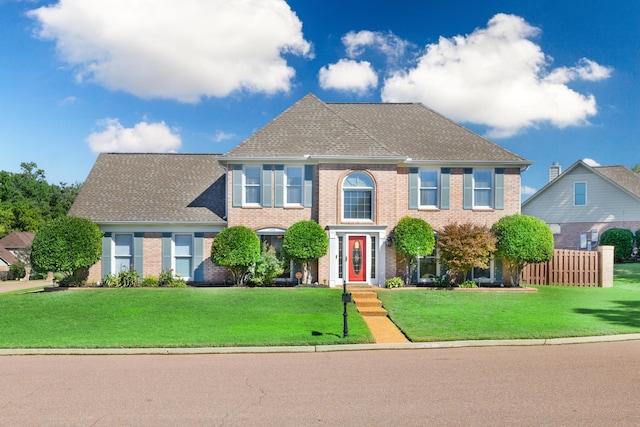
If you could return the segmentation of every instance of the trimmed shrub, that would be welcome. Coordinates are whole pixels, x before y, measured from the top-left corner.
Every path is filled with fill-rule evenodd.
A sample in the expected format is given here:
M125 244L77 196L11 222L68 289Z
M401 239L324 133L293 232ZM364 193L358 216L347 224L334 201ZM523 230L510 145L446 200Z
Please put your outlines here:
M298 261L302 264L303 270L302 284L311 284L311 276L309 267L309 263L318 259L326 254L328 249L328 238L324 229L315 220L303 220L295 223L290 227L286 231L283 238L282 248L286 258Z
M432 227L425 221L419 218L404 216L398 223L394 229L393 235L393 239L396 252L402 256L406 264L406 283L409 284L417 265L417 257L430 255L433 251L435 246L435 236Z
M244 226L233 226L225 229L216 235L213 241L211 249L211 260L217 265L226 267L231 272L236 286L245 285L244 280L250 267L260 259L260 254L261 246L260 241L254 230Z
M460 284L459 283L459 288L478 288L478 286L475 282L471 280L468 280L464 282Z
M399 277L392 277L394 278L387 279L385 282L385 287L388 288L396 288L401 287L404 285L404 281Z
M634 235L630 230L621 228L612 228L603 232L600 238L600 245L605 245L614 246L614 261L619 262L627 260L632 256L634 241Z

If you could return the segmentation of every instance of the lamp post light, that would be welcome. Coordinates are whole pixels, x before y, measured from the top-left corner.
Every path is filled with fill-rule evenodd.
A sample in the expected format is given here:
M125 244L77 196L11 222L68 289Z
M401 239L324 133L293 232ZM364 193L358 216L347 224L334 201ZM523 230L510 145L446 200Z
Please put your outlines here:
M343 338L349 337L348 336L348 321L347 304L352 301L351 300L351 294L347 293L347 286L346 282L347 281L343 282L343 288L342 299L344 308L343 315Z

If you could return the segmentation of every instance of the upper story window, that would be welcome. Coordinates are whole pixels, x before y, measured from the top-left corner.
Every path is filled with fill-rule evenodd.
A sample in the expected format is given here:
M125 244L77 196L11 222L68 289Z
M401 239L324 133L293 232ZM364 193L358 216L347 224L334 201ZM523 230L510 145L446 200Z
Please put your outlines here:
M586 182L574 182L574 206L586 206L587 198L587 187Z
M493 175L491 170L473 170L473 207L485 208L489 208L493 207Z
M286 181L286 185L285 189L286 193L286 205L302 205L303 201L303 168L298 166L287 166L285 169Z
M373 200L374 187L373 182L370 176L363 172L353 172L347 176L343 182L342 188L343 194L343 218L346 220L373 220Z
M246 167L244 170L244 203L249 205L260 204L261 200L261 182L260 178L261 174L261 171L260 167Z
M438 170L420 170L419 175L420 207L438 207Z

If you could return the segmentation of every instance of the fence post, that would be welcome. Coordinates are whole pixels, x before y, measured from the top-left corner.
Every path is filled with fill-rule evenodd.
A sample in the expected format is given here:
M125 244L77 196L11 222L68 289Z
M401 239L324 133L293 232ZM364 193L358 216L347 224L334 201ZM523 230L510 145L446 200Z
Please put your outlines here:
M599 246L598 251L599 275L598 282L600 286L604 288L613 287L613 273L614 261L613 257L614 251L614 246L608 246Z

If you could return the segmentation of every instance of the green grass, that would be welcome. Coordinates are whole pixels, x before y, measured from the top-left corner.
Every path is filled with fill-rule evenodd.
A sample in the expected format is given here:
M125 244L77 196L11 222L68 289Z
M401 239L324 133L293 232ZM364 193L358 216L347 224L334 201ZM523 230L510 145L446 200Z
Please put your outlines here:
M442 290L380 291L379 296L392 319L413 342L447 340L545 338L608 335L613 334L640 333L640 264L622 264L615 267L614 288L586 288L555 286L537 286L537 293L516 292L502 292L488 293Z
M99 289L0 295L0 348L98 348L121 347L174 347L312 345L373 342L373 337L353 305L349 307L349 338L342 338L343 319L340 293L336 290L311 288L289 289L250 289L246 288L204 289L137 289Z

